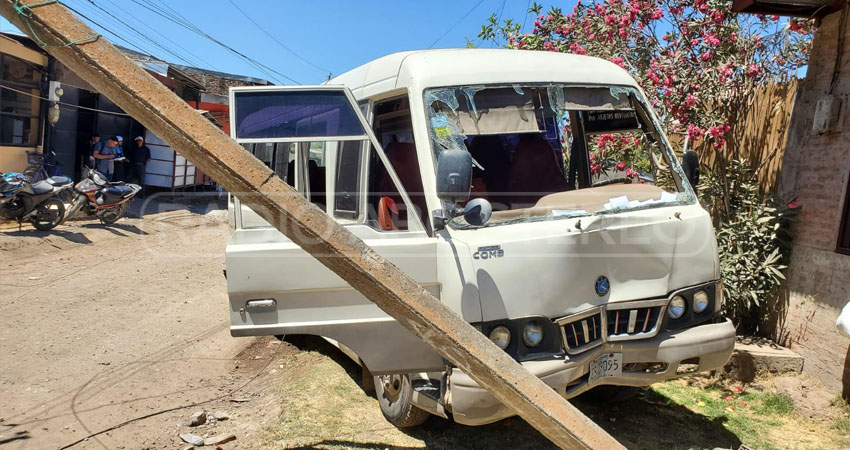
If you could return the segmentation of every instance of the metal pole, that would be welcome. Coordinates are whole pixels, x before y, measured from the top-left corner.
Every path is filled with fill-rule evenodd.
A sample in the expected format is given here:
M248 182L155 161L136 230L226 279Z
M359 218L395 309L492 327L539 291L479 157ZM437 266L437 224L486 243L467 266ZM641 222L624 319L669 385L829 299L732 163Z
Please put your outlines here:
M539 379L530 373L427 291L291 188L262 163L102 38L90 39L95 33L58 2L0 0L0 14L26 33L55 57L232 193L266 220L476 381L504 404L509 406L555 444L563 448L620 449L625 448Z

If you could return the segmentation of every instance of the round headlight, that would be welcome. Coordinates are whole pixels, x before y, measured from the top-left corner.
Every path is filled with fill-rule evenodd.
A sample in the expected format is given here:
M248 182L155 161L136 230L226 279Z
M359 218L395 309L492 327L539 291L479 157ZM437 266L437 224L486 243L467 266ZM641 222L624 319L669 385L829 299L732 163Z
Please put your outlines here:
M708 293L704 290L699 290L694 294L693 301L693 308L696 313L701 313L705 311L709 303L709 298Z
M490 340L500 348L504 350L509 344L511 340L511 333L509 329L501 325L496 327L490 332L489 336Z
M668 305L667 312L668 316L672 319L678 319L682 317L686 309L686 302L684 298L679 295L675 295Z
M524 328L522 338L525 345L529 347L536 347L542 342L543 338L543 329L537 321L530 321L526 323Z

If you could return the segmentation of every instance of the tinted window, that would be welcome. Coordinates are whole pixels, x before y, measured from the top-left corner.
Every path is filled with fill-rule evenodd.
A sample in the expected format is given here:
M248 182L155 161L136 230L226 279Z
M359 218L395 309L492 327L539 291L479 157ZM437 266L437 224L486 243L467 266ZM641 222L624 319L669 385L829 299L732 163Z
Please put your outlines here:
M258 92L239 92L235 93L236 129L236 138L292 138L328 136L361 136L365 133L346 95L340 91L292 91L270 92L256 91Z

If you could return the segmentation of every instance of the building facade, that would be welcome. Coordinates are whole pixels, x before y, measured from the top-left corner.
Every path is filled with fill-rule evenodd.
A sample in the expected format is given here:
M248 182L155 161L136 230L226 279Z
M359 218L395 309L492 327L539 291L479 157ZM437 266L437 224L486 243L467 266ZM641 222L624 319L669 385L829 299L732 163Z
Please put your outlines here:
M96 132L104 138L114 135L124 137L126 145L133 145L134 136L150 136L143 126L60 62L51 57L25 36L13 33L0 33L0 66L2 70L0 106L0 172L23 172L28 164L27 152L54 152L62 174L78 180L81 166L89 150L89 141ZM266 80L184 66L174 65L151 56L118 47L132 60L186 102L220 126L227 126L229 111L227 91L230 86L269 85ZM186 182L185 173L188 163L167 147L157 149L153 158L172 164L172 170L158 162L157 167L177 178L177 171L183 170L183 185L166 185L163 176L151 181L154 185L173 188L198 184L195 180L204 180L202 173L191 177L192 183ZM57 86L62 88L58 103L54 103ZM47 113L58 105L58 118L55 111Z
M847 191L850 174L850 78L850 28L841 16L848 13L846 9L823 17L815 35L806 77L801 83L791 120L779 187L780 199L801 203L802 210L794 226L795 239L787 276L789 305L785 327L790 346L805 357L804 373L818 378L828 386L850 395L850 341L838 334L835 324L839 312L850 300L850 196Z

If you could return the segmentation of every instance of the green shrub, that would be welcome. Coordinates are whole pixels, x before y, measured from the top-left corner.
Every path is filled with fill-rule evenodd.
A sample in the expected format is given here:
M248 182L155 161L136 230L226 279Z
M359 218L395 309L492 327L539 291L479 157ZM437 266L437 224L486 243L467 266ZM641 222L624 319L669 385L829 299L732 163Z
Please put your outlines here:
M772 324L778 316L782 303L778 300L779 289L785 278L783 274L790 257L792 236L790 226L800 209L778 204L773 199L761 197L758 190L756 173L743 161L733 160L724 169L722 177L718 172L709 172L700 186L700 198L711 214L715 225L725 297L724 311L735 323L741 333L765 335L773 330Z

